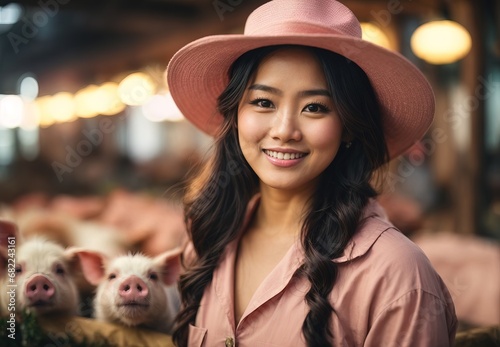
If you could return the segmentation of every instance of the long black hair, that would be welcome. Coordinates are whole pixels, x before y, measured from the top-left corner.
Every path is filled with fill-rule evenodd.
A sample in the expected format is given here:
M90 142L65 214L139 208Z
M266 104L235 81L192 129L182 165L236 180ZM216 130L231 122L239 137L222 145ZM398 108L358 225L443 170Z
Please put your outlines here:
M337 112L352 143L350 147L342 146L333 161L322 174L301 229L301 240L305 255L304 264L296 271L295 276L304 276L312 285L304 297L310 309L302 326L302 332L308 346L323 346L330 345L335 341L330 328L334 310L328 299L336 280L338 269L332 259L342 255L345 247L361 223L362 212L369 200L377 194L371 183L375 171L387 161L388 153L383 132L380 110L375 93L366 74L355 63L336 53L314 47L302 47L313 53L321 64ZM185 214L189 234L194 247L195 258L179 281L183 307L177 317L173 338L178 346L187 346L189 324L194 324L199 305L205 289L210 282L227 244L236 238L241 228L247 204L251 198L259 189L258 177L245 160L238 142L237 121L238 106L247 85L264 57L280 48L301 46L270 46L256 49L245 53L234 62L229 73L230 81L218 100L219 112L225 117L215 141L213 155L203 168L200 174L189 183L185 199Z

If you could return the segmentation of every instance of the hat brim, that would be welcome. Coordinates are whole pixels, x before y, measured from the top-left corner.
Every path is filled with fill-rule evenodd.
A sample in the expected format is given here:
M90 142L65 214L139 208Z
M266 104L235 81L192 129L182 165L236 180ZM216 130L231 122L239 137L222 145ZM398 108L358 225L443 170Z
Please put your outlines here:
M275 45L300 45L322 48L342 55L354 62L366 73L374 89L381 108L383 127L390 158L394 158L404 152L423 136L430 126L434 117L435 101L431 86L421 72L402 55L360 39L339 35L310 34L306 35L272 36L225 35L203 37L185 46L172 57L167 69L166 78L173 98L183 115L198 128L207 134L214 135L222 122L222 116L217 110L217 99L228 83L228 71L232 63L245 52L256 48Z

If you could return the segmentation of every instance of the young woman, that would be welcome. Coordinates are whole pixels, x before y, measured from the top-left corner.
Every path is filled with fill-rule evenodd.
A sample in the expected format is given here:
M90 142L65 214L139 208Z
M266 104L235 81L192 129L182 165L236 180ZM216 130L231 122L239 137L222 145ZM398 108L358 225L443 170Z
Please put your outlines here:
M183 308L177 319L174 341L181 346L450 346L453 341L457 322L450 294L420 249L394 228L374 199L377 193L372 185L377 171L390 159L402 153L425 133L433 118L434 102L432 91L422 74L400 55L362 41L358 21L346 7L334 0L274 0L260 7L248 18L244 35L226 35L203 38L184 47L172 58L167 71L167 78L173 98L187 119L204 131L215 136L214 155L190 185L185 200L186 219L191 241L186 252L186 271L180 280Z

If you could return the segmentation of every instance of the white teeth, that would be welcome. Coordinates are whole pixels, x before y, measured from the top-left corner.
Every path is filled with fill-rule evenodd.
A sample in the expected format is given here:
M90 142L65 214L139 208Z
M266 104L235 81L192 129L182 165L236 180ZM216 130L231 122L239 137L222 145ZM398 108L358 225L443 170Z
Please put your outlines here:
M291 160L300 158L304 156L306 154L300 153L286 153L274 151L266 150L264 152L268 155L274 158L282 160Z

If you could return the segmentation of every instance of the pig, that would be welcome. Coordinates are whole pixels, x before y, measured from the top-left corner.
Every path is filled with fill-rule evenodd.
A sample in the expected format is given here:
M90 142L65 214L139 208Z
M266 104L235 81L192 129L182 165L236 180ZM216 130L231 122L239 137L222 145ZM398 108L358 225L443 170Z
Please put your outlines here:
M118 230L99 222L87 221L81 221L73 217L47 209L25 208L23 211L17 212L6 207L0 208L0 219L10 220L18 226L18 237L23 240L32 238L37 236L41 236L58 244L66 248L72 247L89 249L103 253L109 256L113 256L121 254L130 248ZM91 303L91 297L95 287L86 281L80 271L73 273L82 302L87 303ZM84 307L82 312L86 317L89 313L88 307Z
M99 320L115 323L130 327L136 327L149 329L164 333L171 333L174 318L179 309L180 302L176 284L181 268L180 258L181 250L177 248L160 254L153 258L140 254L131 254L119 256L111 259L97 252L86 250L75 251L80 259L81 268L86 279L97 287L94 303L94 317Z
M43 237L36 236L26 240L19 240L16 224L0 219L0 281L2 290L0 292L0 317L12 313L20 314L23 309L29 309L39 315L56 314L73 315L78 314L79 300L77 288L72 275L77 259L73 253L54 242Z

